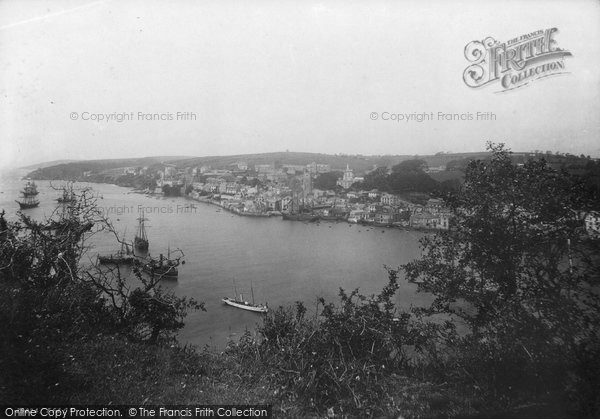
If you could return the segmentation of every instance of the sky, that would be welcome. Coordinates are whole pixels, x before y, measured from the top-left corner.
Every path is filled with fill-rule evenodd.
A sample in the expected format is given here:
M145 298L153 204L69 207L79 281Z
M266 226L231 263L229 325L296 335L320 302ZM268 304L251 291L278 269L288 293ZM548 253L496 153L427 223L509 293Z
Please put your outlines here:
M17 167L51 160L120 158L160 155L223 155L283 151L355 154L426 154L483 150L487 141L503 142L514 151L549 150L600 157L600 0L465 1L234 1L134 1L0 0L0 167ZM556 28L555 45L573 54L564 58L564 74L541 78L519 88L502 92L498 81L475 89L466 85L462 74L470 63L464 56L467 43L492 37L500 43L547 28ZM472 114L473 120L439 120L439 114ZM433 114L432 120L414 121L398 115ZM496 120L476 120L477 112L494 114Z

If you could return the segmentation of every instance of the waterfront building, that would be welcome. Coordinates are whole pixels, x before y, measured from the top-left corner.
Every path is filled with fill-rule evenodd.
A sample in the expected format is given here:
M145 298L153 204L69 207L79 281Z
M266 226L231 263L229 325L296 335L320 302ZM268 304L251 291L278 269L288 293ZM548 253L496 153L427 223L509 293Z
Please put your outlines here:
M368 212L362 209L355 209L350 211L348 219L348 222L355 223L360 222L358 221L363 221L367 220L368 216Z
M280 200L281 211L285 212L289 212L291 210L292 206L292 198L290 195L286 195Z
M410 224L412 227L423 228L436 228L439 222L439 216L434 215L427 212L420 212L422 213L413 214L410 218Z
M411 215L409 222L411 226L421 228L440 229L449 230L449 222L451 217L451 213L447 211L442 211L436 215L426 211L422 211L422 212Z
M392 213L384 211L382 211L375 213L374 220L376 223L383 224L390 224L395 221L394 215Z

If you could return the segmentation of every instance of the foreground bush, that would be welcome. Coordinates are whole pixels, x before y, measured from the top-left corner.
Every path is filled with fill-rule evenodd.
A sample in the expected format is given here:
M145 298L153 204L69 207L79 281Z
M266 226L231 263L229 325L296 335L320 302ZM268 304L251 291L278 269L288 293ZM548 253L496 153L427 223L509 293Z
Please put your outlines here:
M297 303L295 309L281 307L267 315L258 329L256 339L249 333L229 349L230 353L242 359L244 363L253 367L246 371L251 377L261 373L270 374L272 379L277 385L277 392L292 402L296 402L307 409L305 413L332 412L355 415L376 415L385 409L377 405L389 394L387 378L408 370L409 364L407 350L413 350L422 338L419 329L412 327L409 314L397 312L392 300L398 287L396 271L390 270L388 283L379 294L367 298L356 290L349 294L340 289L340 304L336 305L320 300L316 315L309 317L303 303Z
M131 341L158 344L173 343L175 334L183 325L183 319L189 310L204 309L202 304L163 291L159 286L159 278L145 278L137 271L137 286L122 278L118 269L109 270L82 265L81 260L87 247L86 242L95 232L112 228L106 219L102 218L89 191L82 191L75 202L63 207L47 220L37 221L22 214L17 222L9 223L5 218L4 212L0 213L0 371L0 399L16 403L66 403L80 385L81 374L73 366L72 342L85 342L104 335L117 335Z
M552 169L542 160L529 160L519 167L513 164L509 153L500 145L489 145L493 156L488 160L470 162L466 170L464 187L449 199L454 217L451 232L441 232L422 239L423 256L403 267L408 279L418 283L419 291L433 294L434 300L430 307L415 312L426 319L433 315L444 316L465 329L460 335L451 327L430 343L429 356L440 364L438 375L451 373L454 379L478 391L483 399L498 409L509 408L528 403L552 404L562 408L565 415L600 416L600 378L585 371L598 371L600 316L600 241L585 232L581 216L597 208L600 197L598 190L588 179Z

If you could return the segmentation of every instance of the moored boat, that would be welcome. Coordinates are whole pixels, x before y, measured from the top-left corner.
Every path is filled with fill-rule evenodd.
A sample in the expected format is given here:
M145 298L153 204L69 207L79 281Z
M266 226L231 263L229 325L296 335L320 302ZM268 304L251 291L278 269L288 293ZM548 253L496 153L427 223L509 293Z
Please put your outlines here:
M39 201L36 197L37 193L38 195L37 187L34 182L27 182L24 188L21 192L23 198L20 200L16 200L20 207L20 209L28 209L33 208L39 206Z
M21 210L22 209L30 209L39 206L40 201L36 199L32 196L30 196L21 201L16 201L19 205Z
M319 216L311 213L300 213L296 214L291 213L287 214L283 214L283 220L297 221L314 222L319 220L320 218Z
M132 264L136 260L134 256L131 256L116 254L112 255L98 255L97 257L99 264L113 264L117 265L124 264Z
M142 263L141 267L143 271L144 271L152 276L166 277L171 278L178 278L178 263L169 259L165 259L162 254L161 254L159 259L150 258L146 263Z
M242 294L238 294L234 283L234 288L235 298L225 297L222 298L222 302L233 307L234 307L254 312L264 313L268 313L268 304L256 304L254 301L254 294L252 284L251 287L252 299L252 303L245 301Z
M67 187L63 187L63 193L61 197L57 198L57 202L62 203L71 203L76 201L75 196L73 190L68 190Z
M136 249L143 251L147 251L149 247L149 243L145 229L145 225L144 223L146 219L143 216L138 218L139 224L137 233L134 239L134 245Z
M132 264L137 260L129 244L121 242L121 250L115 254L105 255L98 255L97 258L99 264L112 264L116 265L125 264Z
M292 221L315 222L320 220L320 216L312 212L312 209L306 206L303 199L300 200L297 193L293 192L292 194L291 205L288 212L282 213L283 219Z
M246 301L239 301L238 299L234 299L227 297L222 298L222 300L225 304L238 308L250 311L264 313L268 313L268 305L253 304Z
M24 197L36 196L39 193L37 189L37 185L32 181L28 181L25 186L22 192L21 192Z
M178 276L178 266L179 266L181 257L171 259L171 251L169 246L167 259L161 253L158 259L149 257L144 260L136 260L136 263L141 264L141 269L152 277L177 278ZM181 265L185 263L185 261L181 261ZM183 257L183 253L179 250L179 251Z

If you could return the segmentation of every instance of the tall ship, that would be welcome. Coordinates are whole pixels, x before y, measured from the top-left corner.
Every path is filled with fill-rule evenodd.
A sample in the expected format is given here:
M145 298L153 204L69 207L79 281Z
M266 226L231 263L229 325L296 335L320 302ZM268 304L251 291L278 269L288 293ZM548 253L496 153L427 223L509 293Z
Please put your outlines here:
M37 193L38 195L37 186L32 182L27 182L23 190L21 191L22 199L16 201L19 205L21 209L28 209L33 208L39 206L39 201L36 197Z
M71 203L75 201L75 195L72 189L71 188L63 187L63 192L61 197L57 198L57 202L62 203Z
M134 239L134 247L141 251L147 251L149 247L149 243L146 232L144 222L147 220L143 217L138 218L139 224L137 233Z
M166 258L161 253L158 259L152 258L148 258L147 261L143 262L141 266L142 270L147 273L152 277L169 278L178 278L178 269L179 261L170 259L170 256Z
M16 201L19 205L21 210L22 209L28 209L33 208L39 206L39 200L33 196L27 196L20 200Z
M287 213L283 213L283 220L299 221L303 221L310 222L318 221L320 217L312 212L311 209L306 206L304 202L304 198L301 203L296 193L292 193L291 208Z
M38 195L37 185L32 181L28 181L25 186L22 192L23 197L29 197Z

